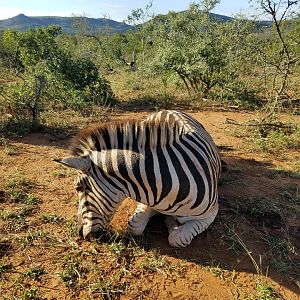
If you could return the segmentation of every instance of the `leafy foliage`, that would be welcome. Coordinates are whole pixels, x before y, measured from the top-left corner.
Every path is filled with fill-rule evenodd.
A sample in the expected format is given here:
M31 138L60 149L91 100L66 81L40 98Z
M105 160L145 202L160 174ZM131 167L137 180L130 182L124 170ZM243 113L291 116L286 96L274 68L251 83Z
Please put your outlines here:
M29 121L31 128L36 128L40 123L40 113L49 101L59 103L61 107L71 107L75 109L81 109L92 103L98 105L110 104L113 100L113 94L108 81L100 77L98 67L90 59L82 57L77 58L70 55L66 49L62 49L55 39L62 34L61 28L56 26L51 26L44 28L31 29L24 33L8 30L3 33L2 45L8 59L10 67L19 72L18 76L18 80L7 85L0 84L0 96L2 96L5 112L10 114L18 122Z
M251 28L250 23L238 19L230 23L217 22L212 19L206 7L211 9L214 4L203 3L204 8L194 2L187 11L180 13L171 12L166 16L155 19L153 35L154 35L156 51L151 66L154 71L158 73L165 73L167 72L176 73L183 82L189 93L201 93L204 97L208 97L210 92L217 87L223 87L230 83L237 80L237 67L238 58L244 54L245 45L243 42L243 38Z
M176 90L186 90L195 105L208 99L220 103L229 103L245 107L268 106L272 104L273 109L298 98L300 89L299 82L291 77L299 68L299 16L294 18L285 18L293 15L284 10L272 11L272 5L291 8L298 5L298 1L255 1L263 11L271 15L274 27L264 27L266 23L247 21L244 16L225 19L216 17L211 11L220 1L216 0L203 0L192 3L188 9L179 13L169 12L166 16L151 16L152 1L144 9L138 8L133 10L127 21L135 26L125 33L112 34L108 31L96 32L85 18L78 18L76 25L77 35L70 35L62 32L61 26L53 26L31 29L25 32L6 30L0 35L0 49L1 65L15 74L15 78L0 81L1 119L1 130L11 131L15 127L19 132L21 128L37 129L42 122L41 113L45 110L56 110L69 108L85 113L90 112L93 105L104 106L114 105L116 102L109 82L101 76L99 70L109 74L121 71L136 72L135 81L131 86L133 91L142 90L153 79L160 81L161 89L158 93L156 88L141 95L141 99L159 99L155 103L155 107L172 107L175 98L173 90L168 95L168 88L171 84Z

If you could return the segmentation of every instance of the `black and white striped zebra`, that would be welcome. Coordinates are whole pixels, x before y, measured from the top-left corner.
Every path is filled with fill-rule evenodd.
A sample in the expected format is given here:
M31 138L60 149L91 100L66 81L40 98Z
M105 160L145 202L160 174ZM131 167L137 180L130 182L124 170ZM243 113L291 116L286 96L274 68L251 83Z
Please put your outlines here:
M177 247L186 247L194 237L204 231L214 220L218 211L218 202L217 185L221 170L221 162L217 148L212 139L201 124L186 113L174 111L161 111L151 115L144 121L111 123L81 132L76 138L73 148L73 155L58 162L79 170L79 176L75 185L80 199L78 213L79 226L83 237L87 238L106 228L120 202L127 197L140 202L128 223L129 232L134 235L141 235L151 217L158 212L167 215L166 222L168 228L170 245Z

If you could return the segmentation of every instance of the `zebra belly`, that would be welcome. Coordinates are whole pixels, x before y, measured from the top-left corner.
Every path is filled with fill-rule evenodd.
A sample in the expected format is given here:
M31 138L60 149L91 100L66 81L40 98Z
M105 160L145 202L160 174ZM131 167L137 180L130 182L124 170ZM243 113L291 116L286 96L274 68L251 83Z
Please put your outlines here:
M202 199L201 203L198 206L191 208L196 201L201 202L196 197L194 198L188 198L174 205L170 205L170 203L174 202L173 199L169 199L167 198L158 203L151 207L155 210L163 214L168 215L173 215L179 217L186 217L190 216L197 217L206 217L210 210L210 201L207 200L209 199Z

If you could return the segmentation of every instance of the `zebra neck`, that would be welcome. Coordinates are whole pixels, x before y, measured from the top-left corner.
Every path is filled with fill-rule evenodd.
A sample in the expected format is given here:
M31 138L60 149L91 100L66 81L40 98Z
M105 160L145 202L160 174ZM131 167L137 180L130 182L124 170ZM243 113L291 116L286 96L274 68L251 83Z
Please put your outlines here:
M140 200L140 193L136 190L135 186L137 185L136 178L134 172L139 166L141 161L144 161L144 156L143 152L139 153L132 150L124 149L114 149L110 150L103 150L100 152L95 151L92 156L92 160L99 172L103 172L97 176L102 182L103 185L108 187L111 190L115 190L117 195L118 195L118 202L125 198L128 197L138 201Z

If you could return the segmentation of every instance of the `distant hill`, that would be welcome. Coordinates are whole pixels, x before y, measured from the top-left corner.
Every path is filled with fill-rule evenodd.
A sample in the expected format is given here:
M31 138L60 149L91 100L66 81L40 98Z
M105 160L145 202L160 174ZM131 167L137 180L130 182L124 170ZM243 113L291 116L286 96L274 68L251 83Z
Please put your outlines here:
M5 20L0 20L0 31L8 28L13 29L20 31L25 31L29 29L29 28L44 27L51 25L57 25L62 27L65 32L71 33L75 33L74 25L74 19L78 19L79 17L60 17L50 16L30 17L23 14L20 14L16 16ZM118 22L110 19L100 18L93 18L81 17L83 23L89 24L89 28L94 32L105 31L109 28L111 33L118 33L126 32L128 29L133 28L132 26L122 22ZM227 22L233 19L233 18L223 15L211 13L212 19L216 21ZM257 22L260 26L267 27L271 26L272 22L270 21L261 21ZM165 17L164 15L159 15L158 18L161 19Z
M222 15L214 13L209 13L211 20L218 22L229 22L233 20L235 18L224 15ZM264 20L260 20L262 21L256 21L257 26L261 28L264 27L271 27L272 25L272 21ZM154 21L156 19L158 22L163 21L164 21L167 16L165 15L158 15L154 17ZM182 14L186 12L184 11L180 11L175 14Z
M211 18L216 21L227 22L233 20L234 18L223 15L212 13L210 13ZM260 27L270 27L272 25L272 21L264 20L259 20L261 21L256 21L256 24Z
M5 20L0 20L0 30L4 30L9 28L20 31L25 31L29 29L29 28L44 27L51 25L57 25L62 27L64 31L70 33L74 33L75 31L73 24L76 17L64 17L46 16L42 16L30 17L23 14L20 14L16 16ZM82 21L88 23L91 30L94 31L98 31L105 30L109 29L111 33L124 32L128 30L131 26L127 24L108 19L102 18L92 18L82 17Z

